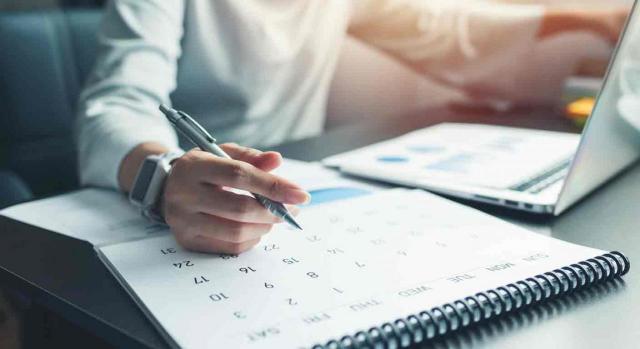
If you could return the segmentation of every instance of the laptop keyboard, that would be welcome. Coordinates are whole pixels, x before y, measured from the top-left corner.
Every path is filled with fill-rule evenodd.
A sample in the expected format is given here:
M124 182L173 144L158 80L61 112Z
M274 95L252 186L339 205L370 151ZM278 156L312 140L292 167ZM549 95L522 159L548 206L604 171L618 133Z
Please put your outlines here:
M564 179L568 173L571 159L569 159L553 167L541 174L524 182L510 188L511 190L536 194L546 189L556 183Z

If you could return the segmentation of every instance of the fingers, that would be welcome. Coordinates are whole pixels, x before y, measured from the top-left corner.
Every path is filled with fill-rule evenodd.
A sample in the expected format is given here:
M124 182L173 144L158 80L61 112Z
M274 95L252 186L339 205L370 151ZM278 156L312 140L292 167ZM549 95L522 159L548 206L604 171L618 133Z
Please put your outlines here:
M589 29L607 39L614 44L617 42L626 22L629 11L629 7L620 7L616 8L613 8L609 10L598 10L587 12L586 16L590 22Z
M278 167L282 164L282 156L276 152L264 152L251 148L241 146L234 143L221 144L221 148L233 159L249 163L262 170L268 172Z
M617 41L618 36L622 29L626 18L627 9L617 9L609 11L586 9L582 10L553 8L546 9L546 11L538 31L538 37L542 39L563 33L573 31L589 31L613 42Z
M271 224L242 223L206 214L198 214L193 217L193 220L189 222L189 226L191 235L199 235L208 236L214 239L236 244L242 243L248 241L257 239L266 234L271 230L272 226Z
M177 241L186 248L193 250L204 252L233 253L235 254L243 252L252 247L259 242L261 237L269 232L272 226L269 224L260 224L242 223L233 221L210 215L199 213L200 214L184 215L180 217L189 218L171 222L170 224Z
M231 192L218 187L200 183L199 195L192 198L187 198L185 203L192 207L195 212L208 214L239 222L249 223L272 224L281 222L282 220L271 213L261 205L252 197ZM187 202L191 199L194 202Z
M237 244L216 240L206 236L199 235L187 238L179 238L176 234L176 239L179 243L183 247L193 251L207 253L240 254L252 248L260 242L260 238Z
M264 171L250 163L216 157L209 153L193 150L176 160L165 183L161 204L161 210L167 223L180 244L189 249L204 252L240 253L250 248L259 242L261 236L268 233L274 223L282 222L252 197L224 189L224 187L236 188L257 193L286 204L298 204L308 200L308 194L293 183ZM256 163L256 158L265 158L265 154L227 144L234 156ZM278 154L266 156L272 160L281 161ZM297 214L296 207L289 207L290 212Z
M201 152L190 152L185 156L190 157L189 168L179 172L201 182L244 190L254 193L260 194L276 201L291 204L302 204L307 202L310 198L309 194L297 185L292 182L280 177L261 170L250 164L242 161L219 158L207 153ZM177 172L179 163L174 166L173 171Z

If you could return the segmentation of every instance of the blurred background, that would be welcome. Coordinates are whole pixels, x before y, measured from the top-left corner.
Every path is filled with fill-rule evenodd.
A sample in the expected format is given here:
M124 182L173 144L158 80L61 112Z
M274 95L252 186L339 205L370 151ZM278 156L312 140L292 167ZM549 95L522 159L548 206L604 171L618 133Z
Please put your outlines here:
M0 0L0 51L5 52L0 58L0 102L7 112L0 114L0 182L10 183L11 192L0 196L11 200L0 202L0 208L17 202L70 190L78 186L72 128L77 95L93 63L96 47L95 35L99 26L101 9L106 0ZM440 84L418 74L379 51L350 37L344 45L329 97L327 129L364 120L377 120L402 115L410 115L445 106L483 107L458 90ZM509 105L489 106L498 108L542 106L566 109L565 115L581 125L589 113L612 51L612 44L587 33L571 33L557 36L540 44L518 76L526 82L527 87ZM491 2L532 3L577 8L617 6L629 3L633 0L472 0ZM571 76L562 86L562 92L549 88L549 82L559 76ZM549 67L549 59L553 59L553 67ZM42 168L51 169L43 174Z
M101 6L105 1L97 0L0 0L0 10L24 10L45 9L49 9L58 7L87 6Z

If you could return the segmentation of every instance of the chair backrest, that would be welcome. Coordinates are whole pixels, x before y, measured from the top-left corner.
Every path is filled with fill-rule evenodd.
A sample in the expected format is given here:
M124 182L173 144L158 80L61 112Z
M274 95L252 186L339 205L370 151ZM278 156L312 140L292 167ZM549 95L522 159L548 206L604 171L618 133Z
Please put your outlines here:
M18 174L31 188L36 196L47 195L76 187L78 182L73 130L76 102L81 86L90 70L94 60L97 47L96 35L99 26L101 10L87 10L23 12L0 12L0 170L9 170Z

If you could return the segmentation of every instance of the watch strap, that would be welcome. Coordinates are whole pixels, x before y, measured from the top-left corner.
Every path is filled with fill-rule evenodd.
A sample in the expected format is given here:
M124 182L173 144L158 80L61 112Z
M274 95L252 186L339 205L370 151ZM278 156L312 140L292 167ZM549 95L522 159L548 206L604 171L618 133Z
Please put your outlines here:
M137 175L132 192L144 190L144 194L134 196L130 194L130 201L140 209L142 215L155 222L161 223L165 223L161 210L160 204L164 189L164 184L170 172L173 161L184 154L181 152L168 152L161 155L151 155L146 158ZM141 175L141 172L150 169L144 169L144 165L149 166L149 162L155 164L152 176Z

